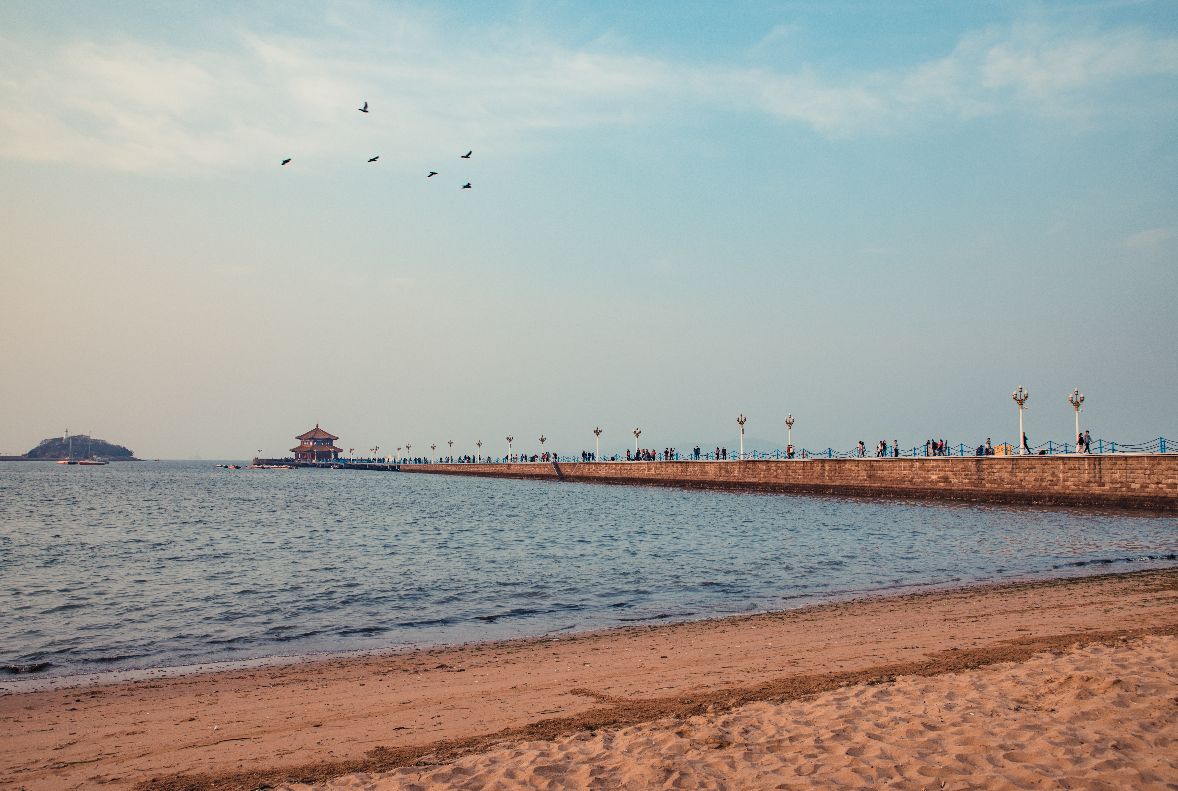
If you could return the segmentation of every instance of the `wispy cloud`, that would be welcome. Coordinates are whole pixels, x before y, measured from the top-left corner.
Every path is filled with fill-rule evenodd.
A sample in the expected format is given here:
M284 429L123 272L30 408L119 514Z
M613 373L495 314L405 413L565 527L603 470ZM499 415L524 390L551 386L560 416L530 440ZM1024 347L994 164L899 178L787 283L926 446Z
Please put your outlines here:
M1128 248L1139 252L1154 253L1159 252L1175 238L1175 229L1167 227L1158 227L1134 233L1125 238L1123 244Z
M507 146L525 133L666 120L681 112L758 112L835 137L892 132L937 119L961 119L1004 113L1101 115L1101 96L1131 80L1178 77L1178 40L1138 28L1069 32L1034 24L970 32L945 56L899 69L830 74L806 66L791 72L726 64L676 63L627 52L567 48L531 35L514 41L506 30L454 50L438 23L384 11L379 36L334 18L316 38L241 31L221 50L181 49L140 40L68 41L47 52L0 39L0 156L19 160L85 162L97 167L145 171L187 171L248 166L294 150L303 155L338 149L341 138L357 134L353 105L368 99L379 111L364 119L366 129L380 131L394 156L419 156L424 147L474 138L485 144ZM792 28L769 30L766 41L795 34Z

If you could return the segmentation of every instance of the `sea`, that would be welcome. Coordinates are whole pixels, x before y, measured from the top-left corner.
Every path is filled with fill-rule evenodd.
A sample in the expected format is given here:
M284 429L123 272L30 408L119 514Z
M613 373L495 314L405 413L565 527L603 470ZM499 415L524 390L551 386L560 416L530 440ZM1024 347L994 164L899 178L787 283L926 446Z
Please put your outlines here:
M0 682L178 668L504 639L780 610L848 598L985 583L1178 567L1178 519L1115 511L817 497L336 470L226 470L209 461L163 461L87 467L25 462L0 465Z

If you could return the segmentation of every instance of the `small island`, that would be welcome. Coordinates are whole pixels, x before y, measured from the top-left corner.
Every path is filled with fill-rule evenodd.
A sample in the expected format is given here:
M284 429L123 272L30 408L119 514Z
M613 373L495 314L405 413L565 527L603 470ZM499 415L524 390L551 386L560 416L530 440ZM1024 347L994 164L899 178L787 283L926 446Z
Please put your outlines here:
M92 458L113 461L139 461L129 448L82 434L70 436L48 438L41 441L37 446L21 456L0 456L0 460L15 461L55 461L67 459L81 459Z

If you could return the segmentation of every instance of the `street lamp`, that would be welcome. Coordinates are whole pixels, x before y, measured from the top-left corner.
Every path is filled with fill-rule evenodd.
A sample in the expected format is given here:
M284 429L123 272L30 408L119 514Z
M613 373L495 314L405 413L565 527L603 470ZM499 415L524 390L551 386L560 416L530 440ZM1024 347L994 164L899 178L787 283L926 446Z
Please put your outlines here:
M642 433L641 429L636 427L632 432L635 438L635 452L637 455L638 449L638 439Z
M595 460L600 460L600 435L603 433L601 427L597 427L593 430L596 440L596 449Z
M1079 392L1077 387L1070 395L1068 399L1075 411L1075 433L1078 441L1080 437L1080 416L1081 406L1085 399L1084 395ZM1077 453L1080 449L1079 444L1077 440Z
M546 441L546 436L542 433L538 439L541 445L541 450L543 454L543 447Z
M787 446L792 446L792 427L795 421L791 413L786 417L784 422L787 429Z
M745 431L744 427L747 419L741 412L736 419L740 429L740 447L739 458L743 459L744 455L743 444Z
M411 445L412 444L407 442L405 446L406 452L406 456L410 458Z
M431 462L432 460L432 455L436 453L436 443L431 443Z
M1012 398L1018 406L1019 412L1019 427L1020 455L1028 454L1029 450L1026 445L1023 421L1023 411L1026 403L1029 398L1029 394L1021 385L1012 394Z
M508 461L510 461L511 454L512 450L512 446L513 436L509 435L505 437L508 444Z
M483 443L482 443L481 439L480 439L476 441L476 446L478 449L478 457L481 462L481 448Z
M452 453L453 440L448 440L447 442L451 452Z

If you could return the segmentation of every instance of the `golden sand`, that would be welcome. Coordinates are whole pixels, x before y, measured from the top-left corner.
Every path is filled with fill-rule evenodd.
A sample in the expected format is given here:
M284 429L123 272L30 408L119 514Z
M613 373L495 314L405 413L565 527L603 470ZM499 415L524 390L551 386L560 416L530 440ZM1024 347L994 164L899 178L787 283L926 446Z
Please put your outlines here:
M728 619L262 667L63 689L0 695L0 788L241 789L315 783L511 787L711 787L874 786L889 781L902 787L1061 787L1047 776L1075 778L1080 787L1178 787L1169 747L1174 738L1174 638L1178 636L1178 569L973 588L862 600Z

